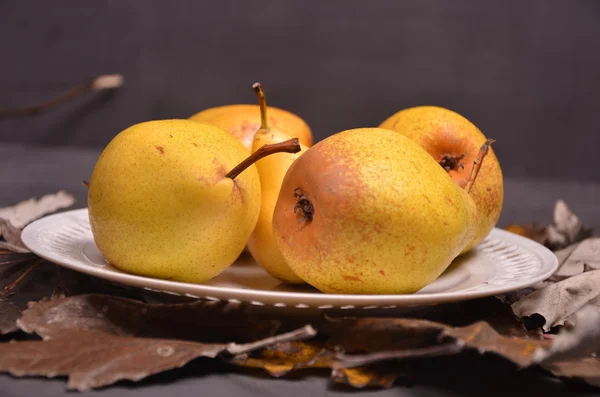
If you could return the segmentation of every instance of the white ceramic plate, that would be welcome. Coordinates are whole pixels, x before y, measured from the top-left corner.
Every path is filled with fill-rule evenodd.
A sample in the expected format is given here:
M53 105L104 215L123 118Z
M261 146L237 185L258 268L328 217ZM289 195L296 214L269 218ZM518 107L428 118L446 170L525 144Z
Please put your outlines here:
M527 287L547 278L556 271L558 264L556 256L547 248L526 238L495 228L483 243L471 253L459 258L436 280L417 293L400 295L359 295L325 294L310 287L286 286L270 276L249 257L241 259L214 279L204 284L195 284L157 279L124 273L111 266L102 256L95 245L89 224L87 208L47 216L30 224L22 231L22 241L32 252L52 262L83 273L126 285L195 298L246 303L258 306L282 308L330 310L349 309L364 311L375 309L398 309L425 306L502 294Z

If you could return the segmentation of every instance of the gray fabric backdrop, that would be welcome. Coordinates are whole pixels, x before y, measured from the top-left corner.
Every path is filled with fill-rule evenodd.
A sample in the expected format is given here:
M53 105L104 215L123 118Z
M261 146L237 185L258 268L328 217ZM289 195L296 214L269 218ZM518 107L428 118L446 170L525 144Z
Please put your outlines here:
M489 135L499 139L495 147L506 175L600 181L596 157L600 141L600 2L567 0L563 1L482 2L478 1L202 1L117 0L100 2L65 0L59 2L4 0L0 2L0 108L20 106L46 99L76 83L102 73L123 72L126 86L112 94L88 96L46 114L22 119L0 120L0 142L103 147L119 131L136 122L160 118L186 117L206 107L237 102L255 103L250 86L257 79L265 84L270 104L294 111L310 123L317 140L344 129L375 125L392 113L404 107L425 104L443 105L464 114Z

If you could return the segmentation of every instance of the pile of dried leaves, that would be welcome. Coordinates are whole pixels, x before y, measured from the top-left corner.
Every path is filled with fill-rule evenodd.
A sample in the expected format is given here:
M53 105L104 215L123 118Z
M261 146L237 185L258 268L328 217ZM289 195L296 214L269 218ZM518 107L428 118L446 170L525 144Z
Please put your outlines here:
M253 312L252 307L214 302L151 303L152 297L134 289L113 285L59 268L27 252L18 239L22 226L39 216L72 205L72 197L63 193L0 210L0 232L4 238L0 258L2 290L0 300L0 333L6 336L0 346L0 370L19 376L67 376L69 389L84 390L110 385L121 380L137 381L153 374L180 367L199 357L213 358L241 367L260 368L277 377L308 368L329 372L332 381L357 387L389 387L399 378L411 377L411 360L454 355L469 350L503 357L519 368L540 366L560 377L582 379L592 385L600 386L600 360L595 355L600 349L600 244L562 202L557 203L554 223L546 227L511 226L511 230L537 240L555 250L562 264L554 276L539 285L504 296L438 306L412 317L390 318L274 317L270 314Z

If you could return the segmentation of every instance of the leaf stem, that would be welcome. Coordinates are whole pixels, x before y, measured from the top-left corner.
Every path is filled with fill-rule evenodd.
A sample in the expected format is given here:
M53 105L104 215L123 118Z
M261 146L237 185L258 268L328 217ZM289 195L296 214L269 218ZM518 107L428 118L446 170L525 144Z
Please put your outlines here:
M43 261L43 259L40 259L34 263L21 274L16 280L4 287L2 291L0 291L0 298L3 298L11 295L12 290L33 270L39 266Z
M420 357L433 357L445 355L450 355L458 353L464 349L464 342L456 340L452 342L439 345L428 346L422 348L384 351L365 354L354 354L348 355L344 353L335 353L334 356L339 362L342 367L348 367L348 368L366 365L375 362L393 359L411 358Z
M226 174L226 177L234 179L247 168L260 159L275 153L283 152L292 153L298 153L301 149L298 138L294 138L282 142L264 145L257 150Z
M316 335L317 331L310 325L306 325L299 329L250 343L244 344L237 344L233 343L228 346L226 350L229 354L236 355L252 351L278 343L289 341L301 340L310 338Z

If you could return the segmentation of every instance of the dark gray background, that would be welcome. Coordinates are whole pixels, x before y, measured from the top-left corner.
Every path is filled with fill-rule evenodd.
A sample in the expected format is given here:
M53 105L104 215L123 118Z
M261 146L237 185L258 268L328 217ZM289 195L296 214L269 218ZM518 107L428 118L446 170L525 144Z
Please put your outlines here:
M309 122L317 140L344 129L376 125L400 108L431 103L456 110L475 122L487 135L497 138L496 149L506 176L600 181L596 157L600 141L600 1L558 1L488 2L472 1L186 1L119 0L99 2L72 0L58 2L2 0L0 4L0 108L23 106L49 98L76 83L102 73L123 72L126 86L111 94L87 96L46 114L28 118L0 120L0 141L102 148L115 134L132 124L149 119L186 117L206 107L232 103L255 103L250 84L259 79L265 86L270 104L294 111Z

